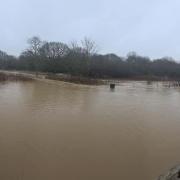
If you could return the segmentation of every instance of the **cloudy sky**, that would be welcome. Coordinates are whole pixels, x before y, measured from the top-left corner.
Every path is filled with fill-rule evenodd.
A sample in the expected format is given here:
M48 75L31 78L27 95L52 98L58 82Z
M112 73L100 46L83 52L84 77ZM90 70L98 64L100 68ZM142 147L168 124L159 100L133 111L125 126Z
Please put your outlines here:
M26 42L29 37L36 35L40 36L43 40L54 41L60 41L68 43L72 40L79 40L86 36L92 38L99 46L100 53L109 53L109 52L124 56L130 51L136 51L139 55L149 56L152 58L156 58L164 56L171 56L180 61L180 0L87 0L5 0L0 0L0 49L12 54L17 55L24 49L27 47Z

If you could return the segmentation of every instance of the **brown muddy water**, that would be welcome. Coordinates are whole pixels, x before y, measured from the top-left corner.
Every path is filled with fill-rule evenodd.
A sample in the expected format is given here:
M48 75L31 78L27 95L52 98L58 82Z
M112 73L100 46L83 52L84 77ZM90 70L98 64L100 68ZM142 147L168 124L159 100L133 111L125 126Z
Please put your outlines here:
M113 180L153 180L168 169L180 162L180 90L178 89L164 87L161 83L156 82L150 85L144 82L123 82L117 87L115 91L110 91L108 86L84 86L61 83L50 83L36 81L32 82L9 82L0 84L0 179L5 180Z

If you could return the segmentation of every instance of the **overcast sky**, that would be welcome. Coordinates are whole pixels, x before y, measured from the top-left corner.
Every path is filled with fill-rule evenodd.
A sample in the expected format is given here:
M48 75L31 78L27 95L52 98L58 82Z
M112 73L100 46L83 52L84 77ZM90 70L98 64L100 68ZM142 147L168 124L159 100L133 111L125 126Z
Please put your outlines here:
M166 56L171 56L180 61L180 0L88 0L0 0L0 49L12 54L17 55L27 47L26 42L29 37L36 35L40 36L43 40L54 41L60 41L68 43L72 40L79 40L86 36L92 38L99 46L100 53L115 53L124 56L130 51L136 51L138 54L155 58Z

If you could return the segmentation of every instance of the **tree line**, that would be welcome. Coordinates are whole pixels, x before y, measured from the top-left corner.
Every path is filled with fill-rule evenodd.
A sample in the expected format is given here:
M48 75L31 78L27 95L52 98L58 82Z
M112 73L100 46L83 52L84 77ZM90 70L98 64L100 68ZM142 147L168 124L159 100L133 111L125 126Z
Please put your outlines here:
M33 37L28 40L29 47L24 51L17 57L8 54L0 50L0 69L9 70L19 70L40 72L57 73L61 73L73 75L89 77L94 78L132 78L141 77L180 78L180 63L176 62L172 58L166 57L158 59L151 60L150 58L137 55L135 52L132 52L127 55L127 57L120 57L114 54L109 54L103 55L98 53L97 48L95 42L88 38L84 38L79 45L75 40L68 45L64 43L60 42L49 42L43 41L38 37Z

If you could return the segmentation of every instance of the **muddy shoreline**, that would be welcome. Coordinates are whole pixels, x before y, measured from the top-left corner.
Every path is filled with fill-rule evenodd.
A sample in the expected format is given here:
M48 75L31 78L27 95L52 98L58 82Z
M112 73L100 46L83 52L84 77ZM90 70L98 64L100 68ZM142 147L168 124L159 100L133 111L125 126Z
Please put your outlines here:
M19 74L14 74L2 72L0 72L0 82L11 81L32 81L33 79L27 76L26 76Z
M173 82L175 81L180 82L180 80L175 78L174 79L165 77L151 77L147 76L130 78L106 78L98 79L79 76L75 76L64 74L43 73L37 72L33 72L15 71L0 71L0 82L7 81L25 81L40 80L44 79L48 80L52 80L70 83L84 85L108 85L112 83L118 84L119 82L124 81L145 81L149 82L158 81Z

